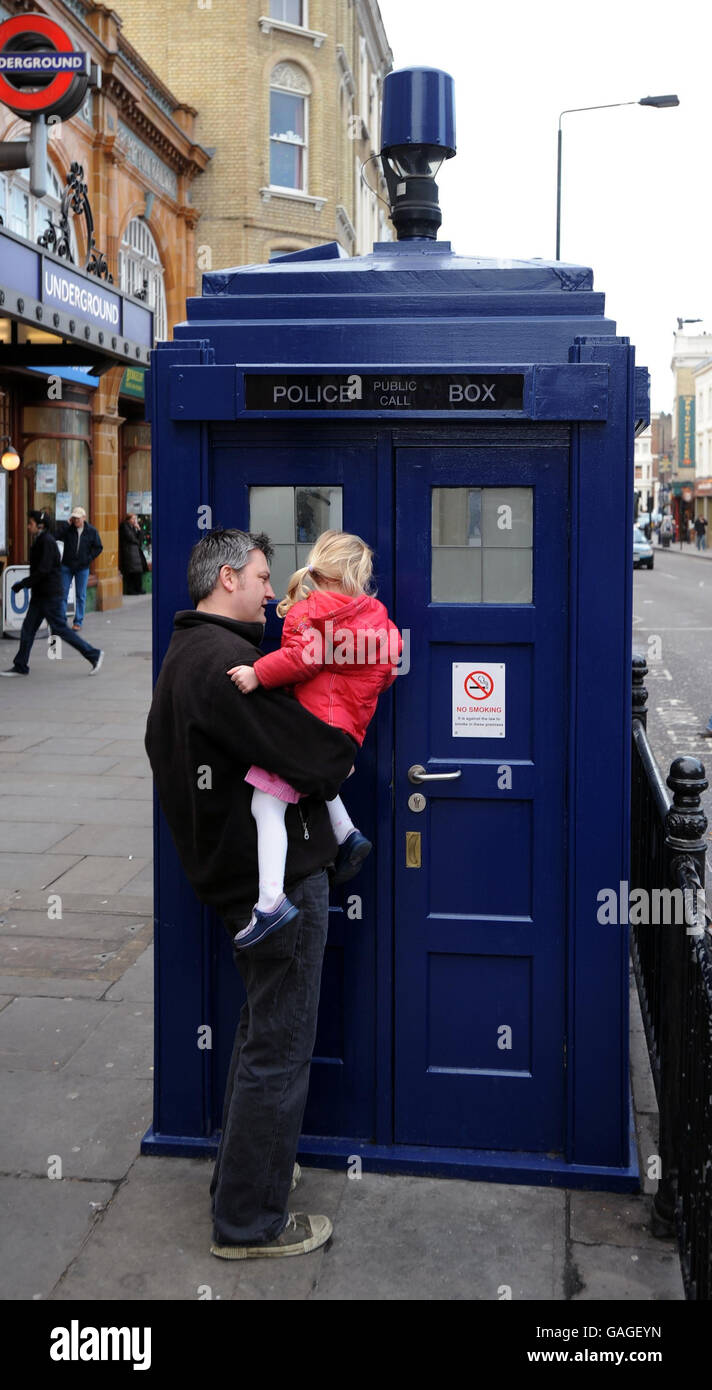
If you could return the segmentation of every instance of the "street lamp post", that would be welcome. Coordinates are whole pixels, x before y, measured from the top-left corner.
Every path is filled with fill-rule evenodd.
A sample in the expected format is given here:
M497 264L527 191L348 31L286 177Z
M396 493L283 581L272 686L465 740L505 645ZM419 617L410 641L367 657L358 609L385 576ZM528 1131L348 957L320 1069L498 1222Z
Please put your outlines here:
M557 205L556 228L556 261L560 259L561 199L562 151L562 128L561 123L563 115L579 112L612 108L637 104L649 107L661 108L679 106L679 98L673 94L641 98L636 101L612 103L581 108L571 108L560 112L558 127L557 160Z

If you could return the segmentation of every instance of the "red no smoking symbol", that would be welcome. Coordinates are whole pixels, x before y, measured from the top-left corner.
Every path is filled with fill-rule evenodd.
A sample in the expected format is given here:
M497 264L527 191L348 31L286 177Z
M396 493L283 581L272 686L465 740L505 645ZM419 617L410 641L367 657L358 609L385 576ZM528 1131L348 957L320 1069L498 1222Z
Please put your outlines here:
M481 671L473 671L468 674L464 683L464 688L467 695L471 698L478 700L483 700L490 697L494 689L494 680L487 672Z

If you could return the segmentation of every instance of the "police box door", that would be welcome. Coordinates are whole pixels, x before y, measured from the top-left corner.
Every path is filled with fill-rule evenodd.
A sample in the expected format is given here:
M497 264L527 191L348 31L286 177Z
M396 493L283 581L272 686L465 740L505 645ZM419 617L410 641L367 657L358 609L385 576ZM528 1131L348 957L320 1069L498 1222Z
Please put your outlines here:
M410 670L396 681L395 882L395 1141L400 1143L555 1152L563 1148L565 1073L565 819L567 696L567 448L501 447L401 448L396 454L396 617L410 638Z

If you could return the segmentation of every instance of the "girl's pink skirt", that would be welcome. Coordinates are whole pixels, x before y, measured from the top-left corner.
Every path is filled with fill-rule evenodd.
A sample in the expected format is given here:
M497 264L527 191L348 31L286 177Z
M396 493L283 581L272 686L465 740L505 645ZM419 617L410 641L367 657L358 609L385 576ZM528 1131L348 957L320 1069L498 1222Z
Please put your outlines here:
M281 801L288 803L296 803L302 798L302 794L297 791L287 782L276 774L254 765L248 770L244 780L255 788L269 793Z

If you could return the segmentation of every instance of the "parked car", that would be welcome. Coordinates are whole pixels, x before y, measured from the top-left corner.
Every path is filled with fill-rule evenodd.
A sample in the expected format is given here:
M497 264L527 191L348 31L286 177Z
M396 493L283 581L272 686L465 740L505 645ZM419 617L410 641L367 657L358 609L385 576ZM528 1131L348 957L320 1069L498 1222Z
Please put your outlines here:
M640 568L645 567L652 570L654 566L654 555L652 547L641 528L634 525L633 532L633 568Z

